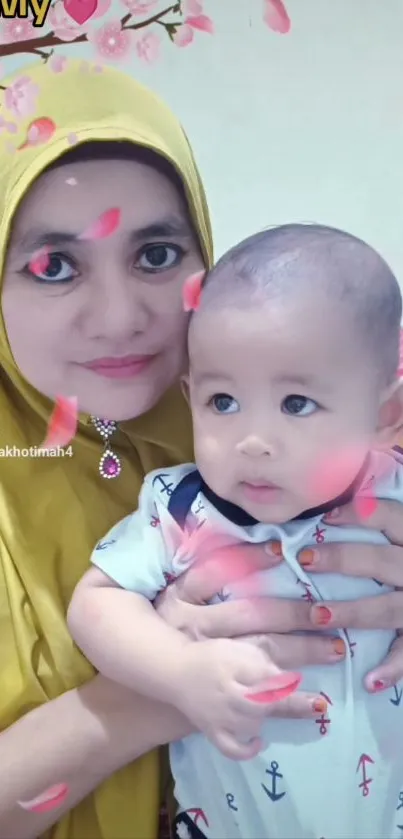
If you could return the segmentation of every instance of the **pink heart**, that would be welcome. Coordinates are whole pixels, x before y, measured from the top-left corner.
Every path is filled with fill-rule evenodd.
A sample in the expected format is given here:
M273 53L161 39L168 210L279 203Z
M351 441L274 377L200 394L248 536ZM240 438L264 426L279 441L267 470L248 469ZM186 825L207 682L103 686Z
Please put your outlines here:
M98 4L98 0L63 0L64 8L66 12L77 24L81 25L88 21L97 9Z

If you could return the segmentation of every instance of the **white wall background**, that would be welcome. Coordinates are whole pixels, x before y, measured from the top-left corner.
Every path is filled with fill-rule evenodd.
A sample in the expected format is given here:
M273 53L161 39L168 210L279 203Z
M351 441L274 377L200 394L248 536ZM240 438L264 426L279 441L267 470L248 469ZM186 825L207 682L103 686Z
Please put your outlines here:
M164 37L162 58L154 64L144 63L134 54L121 66L162 95L181 118L192 141L204 177L211 206L218 255L237 240L268 225L294 220L318 221L338 226L361 236L378 248L396 271L403 289L403 0L285 0L292 23L290 34L281 36L269 30L262 21L262 0L204 0L204 11L214 20L215 34L198 33L190 47L180 49ZM56 50L61 54L95 58L92 45L66 44ZM32 56L17 56L5 59L2 65L11 70L32 61ZM126 11L120 0L114 0L106 18L120 18Z

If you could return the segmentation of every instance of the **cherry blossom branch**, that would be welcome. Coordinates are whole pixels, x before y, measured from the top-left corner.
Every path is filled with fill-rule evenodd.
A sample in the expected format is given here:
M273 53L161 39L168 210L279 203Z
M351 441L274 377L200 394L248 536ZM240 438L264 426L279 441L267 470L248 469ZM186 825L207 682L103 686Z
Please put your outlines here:
M45 49L52 49L57 46L64 45L62 46L87 42L88 38L86 33L79 35L71 41L67 42L59 38L52 31L40 38L36 38L4 44L0 44L0 58L23 53L28 53L40 56L46 61L49 57L49 53L44 52ZM158 13L148 18L137 23L129 23L132 17L130 13L126 14L120 21L123 30L138 30L149 26L154 23L163 23L163 18L169 14L179 14L181 10L180 2L177 2Z

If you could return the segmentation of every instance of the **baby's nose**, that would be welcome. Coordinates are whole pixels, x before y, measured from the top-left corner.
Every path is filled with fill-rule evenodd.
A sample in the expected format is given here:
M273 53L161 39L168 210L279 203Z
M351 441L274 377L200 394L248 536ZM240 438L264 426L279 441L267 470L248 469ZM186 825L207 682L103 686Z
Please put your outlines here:
M263 455L273 455L273 446L256 435L250 435L236 445L236 449L240 454L244 454L253 457L259 457Z

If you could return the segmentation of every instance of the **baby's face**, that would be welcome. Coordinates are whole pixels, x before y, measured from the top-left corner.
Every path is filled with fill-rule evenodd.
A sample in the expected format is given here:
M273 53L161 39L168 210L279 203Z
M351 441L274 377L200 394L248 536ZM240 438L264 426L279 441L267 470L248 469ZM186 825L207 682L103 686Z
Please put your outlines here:
M203 477L214 492L241 507L259 521L284 522L298 515L304 510L330 500L345 490L357 474L373 441L380 405L379 387L350 320L323 297L286 304L273 301L246 310L224 309L197 313L192 321L189 341L190 363L189 388L194 427L196 461ZM327 468L325 480L321 480L331 457L334 464L346 461L344 469Z

